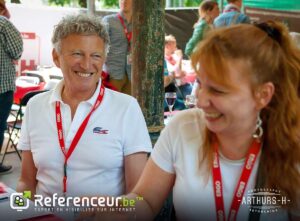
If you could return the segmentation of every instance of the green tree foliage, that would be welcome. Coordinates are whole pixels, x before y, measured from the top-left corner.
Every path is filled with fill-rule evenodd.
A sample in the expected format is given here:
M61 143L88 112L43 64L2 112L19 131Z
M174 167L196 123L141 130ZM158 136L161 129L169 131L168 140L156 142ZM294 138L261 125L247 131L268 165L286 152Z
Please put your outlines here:
M66 6L72 6L76 5L81 7L83 8L87 8L87 0L48 0L49 5ZM111 8L119 6L118 5L118 1L120 0L96 0L94 1L103 2L103 4L106 8L113 7ZM15 0L13 1L17 1L19 0Z
M108 7L112 7L113 8L118 7L119 3L119 0L100 0L103 1L105 6Z
M87 8L87 0L78 0L80 7L85 8Z
M87 6L87 0L48 0L49 4L54 5L62 6L71 5L71 3L78 5L83 8L86 8ZM117 8L119 4L119 0L94 0L103 3L103 6L106 8ZM202 0L184 0L184 7L198 7ZM178 1L174 0L173 2L172 0L173 6L173 7L177 7L178 5ZM11 0L14 1L20 1L18 0Z
M203 0L185 0L184 2L184 6L187 7L198 7L202 1Z
M72 0L48 0L49 4L52 5L56 5L61 6L70 5L71 1Z

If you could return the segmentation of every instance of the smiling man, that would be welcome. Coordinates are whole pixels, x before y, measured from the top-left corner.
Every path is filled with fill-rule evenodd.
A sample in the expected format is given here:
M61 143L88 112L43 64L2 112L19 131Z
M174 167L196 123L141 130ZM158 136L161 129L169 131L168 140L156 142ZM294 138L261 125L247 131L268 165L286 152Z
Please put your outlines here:
M64 78L53 91L46 92L36 96L30 100L25 113L25 121L22 127L18 149L23 150L23 156L21 176L18 185L18 191L31 190L33 194L37 193L47 197L54 194L72 196L95 196L104 195L115 196L126 193L134 187L147 160L147 153L151 151L151 144L144 118L138 103L133 97L105 88L102 83L101 78L102 67L108 53L109 41L108 35L100 19L92 16L80 14L80 15L65 16L55 28L52 40L54 48L52 53L54 63L62 70Z

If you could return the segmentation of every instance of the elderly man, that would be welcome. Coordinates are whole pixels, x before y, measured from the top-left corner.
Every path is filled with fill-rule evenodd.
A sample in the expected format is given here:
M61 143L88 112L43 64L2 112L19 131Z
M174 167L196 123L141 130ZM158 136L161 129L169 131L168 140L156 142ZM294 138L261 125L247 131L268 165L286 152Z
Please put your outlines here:
M109 82L119 91L127 94L131 94L131 53L132 31L132 21L131 23L132 15L132 0L119 0L120 11L116 14L105 16L103 19L106 24L110 39L111 43L111 46L107 61L105 63L105 69L109 75Z
M4 136L4 132L6 129L6 122L10 112L11 107L13 102L13 98L15 87L16 70L15 69L15 61L21 57L23 49L23 44L21 35L14 25L9 21L10 15L8 10L5 5L5 0L0 0L0 63L0 126L0 152L3 144ZM11 172L12 166L0 164L0 175L6 173Z
M225 7L223 13L218 16L214 21L214 26L217 27L221 27L228 26L241 23L250 23L250 18L246 15L242 13L241 12L242 4L242 0L227 0L228 4Z
M151 151L151 144L144 118L138 103L133 97L105 88L102 83L100 77L108 50L109 38L106 30L100 19L92 16L80 14L80 15L65 16L55 28L52 40L54 48L52 53L54 62L62 71L64 78L54 90L37 95L30 100L25 113L25 121L21 130L21 136L18 147L23 151L23 160L20 180L17 187L18 191L30 190L33 194L37 193L46 196L50 196L54 194L72 196L95 196L104 195L115 196L129 192L135 185L142 171L147 159L147 153Z

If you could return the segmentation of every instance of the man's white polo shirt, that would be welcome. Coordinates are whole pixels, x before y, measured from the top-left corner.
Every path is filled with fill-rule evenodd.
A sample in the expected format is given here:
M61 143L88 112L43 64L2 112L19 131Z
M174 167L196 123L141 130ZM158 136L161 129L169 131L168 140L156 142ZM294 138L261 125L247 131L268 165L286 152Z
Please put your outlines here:
M74 196L120 195L124 193L125 189L124 168L124 156L139 152L151 152L152 146L143 115L137 101L132 97L106 88L104 97L101 104L92 115L86 128L74 151L68 161L67 174L68 174L67 187L67 195ZM37 95L30 100L27 106L21 132L21 136L18 146L19 150L29 150L32 152L34 163L37 169L37 194L48 196L55 193L62 194L63 181L63 170L64 156L61 150L58 140L55 113L55 102L60 100L65 143L67 151L73 138L83 120L91 109L99 93L101 81L99 81L98 87L94 94L90 99L79 104L72 121L70 107L66 104L62 102L61 93L64 82L62 80L54 90Z

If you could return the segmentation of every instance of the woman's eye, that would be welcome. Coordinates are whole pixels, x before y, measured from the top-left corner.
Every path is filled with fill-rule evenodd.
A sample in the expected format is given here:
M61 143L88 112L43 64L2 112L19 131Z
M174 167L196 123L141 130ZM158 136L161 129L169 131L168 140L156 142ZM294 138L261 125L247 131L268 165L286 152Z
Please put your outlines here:
M212 93L219 94L224 94L227 92L214 88L210 88L210 90Z

